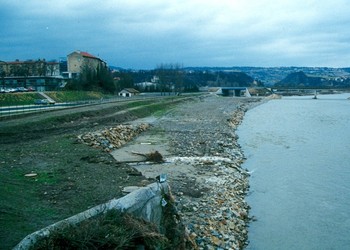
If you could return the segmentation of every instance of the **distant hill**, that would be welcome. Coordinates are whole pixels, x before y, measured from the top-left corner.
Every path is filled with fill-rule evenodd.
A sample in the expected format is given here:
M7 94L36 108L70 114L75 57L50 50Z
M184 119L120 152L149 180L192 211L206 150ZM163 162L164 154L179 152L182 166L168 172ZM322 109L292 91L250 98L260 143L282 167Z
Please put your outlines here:
M273 86L280 87L333 87L331 88L338 87L349 87L350 85L350 79L348 78L336 77L330 77L312 76L308 75L301 71L297 71L299 72L294 72L289 74L283 79Z
M237 71L203 70L198 68L192 69L184 68L186 69L181 69L182 73L181 78L182 85L187 89L191 89L200 87L204 86L219 87L232 87L239 86L246 87L259 85L260 86L263 84L259 81L255 80L254 78L243 72ZM127 70L112 66L111 69L117 70L129 75L134 83L147 82L151 82L153 77L158 75L157 70ZM172 70L163 72L164 75L169 74L166 81L174 83L180 80L175 78L179 76L173 73Z
M298 87L310 87L321 86L325 84L326 83L326 79L322 77L312 76L307 76L304 72L300 71L299 72L295 72L291 73L279 82L275 84L275 86L279 86Z
M223 87L248 86L252 86L258 84L253 78L245 73L241 72L227 72L219 71L215 72L211 71L212 72L204 71L187 71L184 77L184 83L195 84L198 86L202 86Z
M109 69L113 71L126 71L126 69L119 67L113 66L109 66Z
M234 66L232 67L186 67L182 69L183 71L184 85L193 86L250 86L254 85L263 86L285 86L289 85L294 86L315 86L346 87L350 87L350 68L309 67L260 67L238 66ZM152 70L139 70L123 69L119 67L112 66L109 68L125 72L131 75L135 83L139 82L150 81L155 74L156 76L156 69Z
M238 66L232 67L189 67L185 69L189 70L200 71L215 72L219 71L226 72L243 72L250 76L256 80L260 81L266 86L272 86L278 83L288 76L289 74L302 71L308 76L312 76L321 77L326 79L330 78L333 79L337 79L338 83L346 81L346 79L350 78L350 68L340 68L318 67L252 67L244 66L246 67Z

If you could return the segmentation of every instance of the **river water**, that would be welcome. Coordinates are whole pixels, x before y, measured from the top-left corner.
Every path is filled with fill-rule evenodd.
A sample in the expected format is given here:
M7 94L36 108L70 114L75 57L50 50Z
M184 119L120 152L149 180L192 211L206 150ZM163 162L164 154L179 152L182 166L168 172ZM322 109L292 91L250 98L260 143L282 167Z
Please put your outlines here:
M246 200L251 207L250 216L255 216L258 221L251 222L249 229L249 244L247 249L261 250L318 249L350 249L350 100L346 100L350 94L341 94L337 95L320 95L316 101L309 96L305 97L290 97L277 100L272 100L247 112L243 121L237 132L239 136L239 142L247 158L243 166L251 172L250 183L250 192Z

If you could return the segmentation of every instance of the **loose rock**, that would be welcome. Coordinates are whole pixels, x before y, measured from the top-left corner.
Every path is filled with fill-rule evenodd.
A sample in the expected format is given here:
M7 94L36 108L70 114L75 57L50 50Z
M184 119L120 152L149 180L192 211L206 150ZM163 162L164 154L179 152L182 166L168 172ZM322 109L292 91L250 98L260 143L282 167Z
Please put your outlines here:
M249 220L249 207L244 199L249 187L248 179L249 173L240 167L245 158L237 142L238 136L234 133L242 120L251 103L249 101L210 97L191 105L191 108L180 108L173 119L165 119L158 124L167 133L174 157L170 157L165 160L171 163L185 163L195 166L197 175L196 181L184 178L170 183L174 192L179 212L191 237L195 239L198 249L242 249L247 243L247 227ZM193 196L195 186L206 191L199 196ZM189 182L191 193L181 187L189 188L185 183Z
M113 150L122 146L133 139L133 138L149 128L150 124L141 124L137 126L129 125L118 125L114 127L107 129L91 132L78 136L78 140L83 143L96 148L100 148L108 152L110 152Z

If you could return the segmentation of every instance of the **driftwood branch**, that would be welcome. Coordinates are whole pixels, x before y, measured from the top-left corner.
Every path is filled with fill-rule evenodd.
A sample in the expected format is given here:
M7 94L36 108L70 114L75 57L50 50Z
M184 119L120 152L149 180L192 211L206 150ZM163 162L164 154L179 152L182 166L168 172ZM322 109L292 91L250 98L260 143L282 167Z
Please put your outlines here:
M131 152L132 154L139 155L145 157L145 161L158 162L156 163L164 162L163 156L157 151L153 151L155 152L146 153L132 152Z

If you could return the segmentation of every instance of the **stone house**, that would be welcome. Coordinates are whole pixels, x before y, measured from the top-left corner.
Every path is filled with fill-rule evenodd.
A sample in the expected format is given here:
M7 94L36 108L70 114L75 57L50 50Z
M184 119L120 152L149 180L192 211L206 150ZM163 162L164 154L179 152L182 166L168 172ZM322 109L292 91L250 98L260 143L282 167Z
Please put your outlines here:
M105 67L108 65L103 60L87 52L77 51L75 51L67 55L67 66L69 74L69 78L73 78L81 73L85 66L91 69L95 69L95 70L99 67Z

